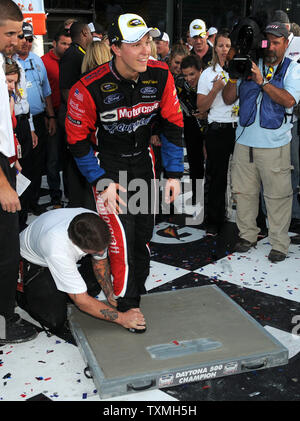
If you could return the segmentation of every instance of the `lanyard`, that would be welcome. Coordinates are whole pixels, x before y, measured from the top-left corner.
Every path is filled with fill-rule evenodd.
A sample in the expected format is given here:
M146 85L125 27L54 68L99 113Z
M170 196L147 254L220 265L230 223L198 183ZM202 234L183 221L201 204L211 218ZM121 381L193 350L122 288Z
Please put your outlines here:
M79 50L80 51L84 54L86 54L86 52L80 45L76 44L76 45Z
M225 79L226 84L228 81L228 79L225 74L223 70L221 73L221 76L222 74L224 81Z

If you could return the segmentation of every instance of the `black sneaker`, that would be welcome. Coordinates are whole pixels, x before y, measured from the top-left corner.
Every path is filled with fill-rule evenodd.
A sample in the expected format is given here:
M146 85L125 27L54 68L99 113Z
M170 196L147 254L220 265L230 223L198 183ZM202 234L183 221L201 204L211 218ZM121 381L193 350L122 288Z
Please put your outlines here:
M300 244L300 234L298 234L296 235L291 237L290 240L291 238L291 243L294 244Z
M236 244L234 250L236 252L240 253L244 253L250 250L251 248L256 246L257 244L257 242L255 242L251 243L251 242L245 239L241 238L240 239Z
M214 237L218 235L218 230L217 226L213 225L207 225L206 232L206 236L210 236Z
M34 339L38 334L37 330L33 326L33 325L26 321L22 319L18 314L14 314L11 318L6 318L6 332L1 332L0 331L1 336L4 333L5 337L0 339L0 345L8 344L12 344L25 342Z
M273 263L275 263L280 262L285 260L286 256L286 254L277 250L273 249L269 252L268 259Z
M45 212L45 210L44 206L37 204L33 204L29 207L28 212L34 214L32 215L38 216Z
M51 203L53 206L52 210L53 209L58 209L63 208L63 204L60 199L52 199Z

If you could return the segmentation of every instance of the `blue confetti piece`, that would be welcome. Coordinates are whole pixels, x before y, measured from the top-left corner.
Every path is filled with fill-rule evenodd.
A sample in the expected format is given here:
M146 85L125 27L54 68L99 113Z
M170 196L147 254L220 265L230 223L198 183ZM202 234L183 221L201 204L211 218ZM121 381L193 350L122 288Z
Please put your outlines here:
M87 393L83 393L82 398L83 399L87 399Z

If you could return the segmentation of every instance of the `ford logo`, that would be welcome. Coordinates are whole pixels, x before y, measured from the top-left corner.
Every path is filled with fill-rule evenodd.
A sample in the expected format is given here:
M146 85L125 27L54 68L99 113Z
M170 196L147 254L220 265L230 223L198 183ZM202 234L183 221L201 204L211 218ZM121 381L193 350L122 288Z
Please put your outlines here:
M143 88L142 88L140 92L143 94L149 94L147 95L154 94L157 92L157 88L153 87L145 87Z
M108 105L114 103L115 103L121 100L124 96L124 95L120 93L115 93L117 94L113 94L108 96L104 99L104 103Z

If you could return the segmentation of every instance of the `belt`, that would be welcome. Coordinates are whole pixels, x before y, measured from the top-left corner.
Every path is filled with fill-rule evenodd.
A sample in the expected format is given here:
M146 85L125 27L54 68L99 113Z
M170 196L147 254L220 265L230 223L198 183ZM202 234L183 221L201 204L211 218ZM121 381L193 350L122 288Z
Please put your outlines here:
M230 127L235 128L237 127L237 123L236 122L220 123L216 122L212 122L209 126L212 130L216 130L224 128L228 128Z
M30 113L26 113L28 114L22 114L16 115L17 122L18 121L28 119L29 119L30 115Z

